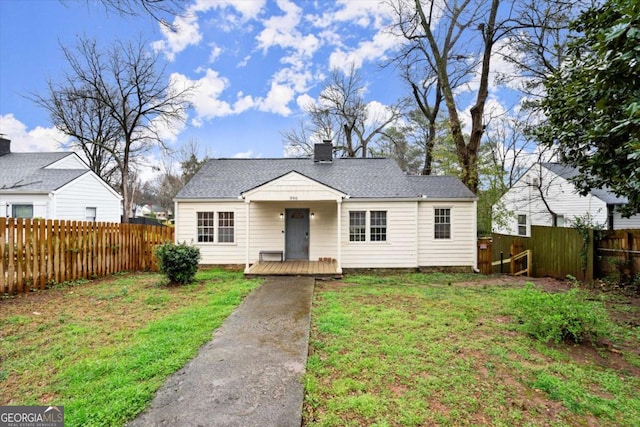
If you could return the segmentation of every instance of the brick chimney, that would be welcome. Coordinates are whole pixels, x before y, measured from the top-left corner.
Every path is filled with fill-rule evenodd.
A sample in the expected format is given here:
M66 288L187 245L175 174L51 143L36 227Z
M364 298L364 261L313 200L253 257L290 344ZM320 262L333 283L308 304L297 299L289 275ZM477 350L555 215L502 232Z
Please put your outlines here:
M2 137L0 137L0 156L2 156L11 152L10 148L11 142L9 139L6 139Z
M324 140L323 143L314 144L314 162L332 162L333 148L331 140Z

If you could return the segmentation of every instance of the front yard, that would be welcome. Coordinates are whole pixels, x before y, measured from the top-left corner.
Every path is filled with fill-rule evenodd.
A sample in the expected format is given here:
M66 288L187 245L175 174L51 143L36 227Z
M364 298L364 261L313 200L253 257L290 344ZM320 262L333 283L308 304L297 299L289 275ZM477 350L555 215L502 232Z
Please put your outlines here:
M433 425L542 426L640 426L640 307L609 295L607 304L611 314L625 324L614 326L612 340L600 342L596 349L588 344L544 345L520 332L511 307L522 286L483 284L476 282L460 283L466 278L412 274L392 277L349 277L343 282L325 282L316 286L310 347L305 384L304 426L416 426Z
M168 376L194 357L199 347L210 339L212 333L251 290L260 285L260 281L243 279L242 274L211 270L198 273L196 284L180 287L162 286L163 278L157 274L122 274L88 283L63 286L13 299L0 300L0 405L65 405L65 426L121 426L145 407Z
M511 304L524 287L499 278L477 282L482 276L405 274L386 276L349 276L343 281L317 282L314 299L303 419L305 426L394 426L445 425L530 426L640 425L640 306L637 301L606 295L607 308L616 322L611 338L597 344L541 344L520 331ZM84 284L76 284L0 301L0 405L64 405L66 426L117 426L141 412L167 377L186 363L224 319L260 281L244 279L241 273L212 270L198 273L196 284L182 287L166 287L158 274L125 274Z

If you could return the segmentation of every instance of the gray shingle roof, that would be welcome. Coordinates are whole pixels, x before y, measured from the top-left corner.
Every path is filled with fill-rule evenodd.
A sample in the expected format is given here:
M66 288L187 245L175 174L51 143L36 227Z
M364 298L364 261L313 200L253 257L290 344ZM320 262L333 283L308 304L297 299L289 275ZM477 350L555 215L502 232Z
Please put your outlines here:
M423 195L427 198L436 199L446 199L451 198L456 199L460 198L465 199L472 199L476 197L457 177L451 176L409 176L407 177L413 186L417 194Z
M600 189L591 189L590 194L598 198L608 204L618 205L628 203L628 199L624 197L618 197L607 187ZM568 180L578 175L578 169L568 165L560 163L540 163L546 168L557 175Z
M6 192L9 191L18 193L22 191L35 192L48 192L53 191L72 181L82 175L89 172L89 169L45 169L43 168L74 153L67 152L52 152L48 153L11 153L0 156L0 191Z
M343 158L335 159L331 162L316 162L307 158L282 158L280 159L211 159L202 167L177 195L175 199L235 199L245 192L293 171L301 174L348 195L353 198L415 198L427 193L427 198L445 194L454 198L473 198L471 191L464 192L458 186L463 184L454 177L407 177L392 159L374 158ZM440 178L434 181L423 178Z

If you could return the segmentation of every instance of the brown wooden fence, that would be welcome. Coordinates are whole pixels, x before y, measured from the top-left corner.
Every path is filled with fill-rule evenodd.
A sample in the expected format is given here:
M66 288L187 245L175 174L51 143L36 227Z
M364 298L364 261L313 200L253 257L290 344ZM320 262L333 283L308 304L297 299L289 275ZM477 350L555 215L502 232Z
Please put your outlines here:
M640 274L640 229L628 229L622 230L608 231L604 237L598 243L596 249L596 256L595 267L597 276L600 277L623 274L630 277Z
M531 250L533 257L531 268L531 275L535 277L542 277L547 276L561 278L571 275L578 279L587 281L622 272L629 276L640 274L640 230L624 230L608 231L598 240L594 241L594 233L590 230L590 244L585 247L583 239L577 229L560 227L531 226L531 237L522 237L507 235L493 234L491 245L494 265L501 257L506 260L515 255L513 247L517 248L516 252L523 250ZM511 270L509 264L505 262L501 272L507 273ZM499 264L493 266L493 273L500 272Z
M170 227L149 226L134 224L104 223L52 220L40 220L5 218L0 218L0 294L26 293L35 288L44 289L51 284L69 281L99 277L122 271L133 271L156 270L154 247L167 241L173 241L174 229Z

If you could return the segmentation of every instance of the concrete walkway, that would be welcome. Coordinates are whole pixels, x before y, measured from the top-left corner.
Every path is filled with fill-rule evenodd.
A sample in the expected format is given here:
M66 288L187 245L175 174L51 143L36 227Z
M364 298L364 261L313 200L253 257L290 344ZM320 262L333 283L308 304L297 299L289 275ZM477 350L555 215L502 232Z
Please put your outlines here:
M315 279L308 277L279 277L266 279L263 285L251 293L214 334L213 340L202 347L194 359L170 377L157 393L150 407L129 425L130 427L149 426L259 426L300 427L304 386L300 382L306 365L310 324L310 311Z

